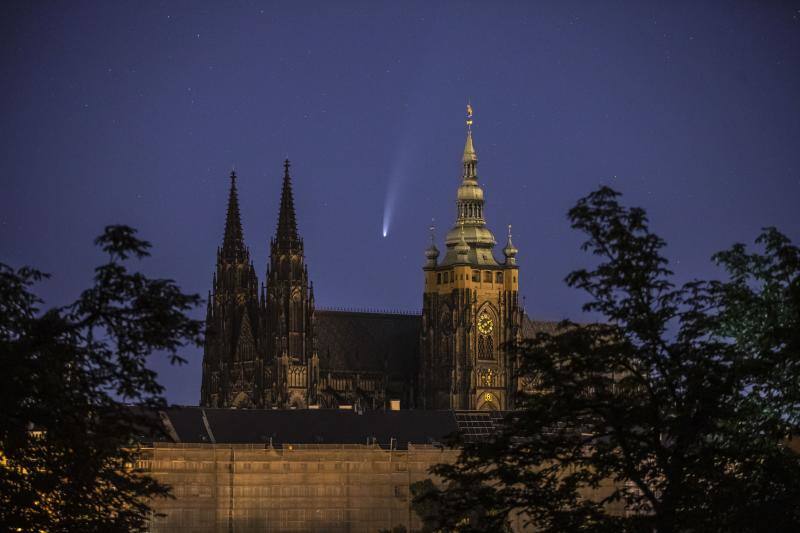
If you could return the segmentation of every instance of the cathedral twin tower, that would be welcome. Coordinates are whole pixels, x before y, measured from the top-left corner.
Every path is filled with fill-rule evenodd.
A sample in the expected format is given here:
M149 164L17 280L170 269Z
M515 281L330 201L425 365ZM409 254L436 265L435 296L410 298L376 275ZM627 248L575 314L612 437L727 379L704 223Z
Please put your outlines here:
M424 409L509 409L517 383L513 377L515 361L507 346L521 338L527 320L518 301L518 267L510 229L502 263L494 257L495 238L484 222L484 194L478 182L477 157L472 138L472 112L468 107L467 136L462 162L462 175L457 194L457 220L447 235L442 259L431 234L431 244L426 253L422 315L316 310L294 208L289 161L285 162L277 229L271 241L266 283L260 285L243 236L235 176L232 172L223 244L217 253L217 264L208 301L201 395L201 406L252 408L325 408L384 409L390 405Z

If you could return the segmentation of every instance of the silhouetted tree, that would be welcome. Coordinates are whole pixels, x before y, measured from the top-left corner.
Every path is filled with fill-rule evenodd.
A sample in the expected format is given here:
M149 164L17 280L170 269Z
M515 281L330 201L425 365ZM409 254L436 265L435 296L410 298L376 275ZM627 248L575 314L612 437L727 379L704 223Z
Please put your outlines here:
M617 192L603 187L577 203L568 213L572 226L588 236L583 248L598 257L595 267L570 273L566 282L590 295L583 309L603 315L602 324L563 323L556 334L540 334L517 347L519 374L525 385L517 399L519 409L509 413L496 437L485 443L464 444L458 462L431 469L443 482L442 487L416 485L415 504L431 529L446 531L481 531L500 528L515 517L544 531L698 531L800 531L800 458L789 442L800 426L800 251L774 228L767 228L757 240L763 252L751 253L741 244L712 258L728 273L725 281L694 281L676 288L662 252L665 242L650 231L644 210L620 206Z
M152 414L165 405L155 373L147 367L147 357L154 352L166 352L174 364L184 362L176 352L186 343L198 343L202 325L184 314L200 302L198 296L183 294L171 280L153 279L126 269L126 259L147 257L150 244L135 237L135 230L124 226L111 226L95 241L110 258L95 270L94 284L71 305L40 312L41 300L31 292L31 286L46 275L29 268L14 269L0 263L0 473L0 523L11 531L130 531L140 529L149 513L148 498L168 495L168 488L136 470L137 440L158 435L161 428Z

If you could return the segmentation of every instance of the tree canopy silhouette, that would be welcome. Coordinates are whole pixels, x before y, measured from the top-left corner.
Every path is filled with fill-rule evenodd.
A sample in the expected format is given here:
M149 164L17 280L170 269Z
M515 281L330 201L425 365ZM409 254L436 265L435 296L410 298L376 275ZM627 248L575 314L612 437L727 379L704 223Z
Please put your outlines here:
M132 227L110 225L95 242L108 256L108 261L95 269L94 283L73 304L41 312L42 301L31 291L32 286L47 275L27 267L16 270L0 263L0 458L0 522L11 531L129 531L141 529L149 513L148 498L168 495L168 488L135 469L139 439L152 439L162 431L154 412L166 405L154 371L147 367L147 357L155 352L165 352L174 364L184 362L177 351L186 344L200 342L201 324L184 314L199 303L199 296L183 294L172 280L150 278L127 269L128 261L147 257L150 244L137 238Z
M421 483L414 486L415 504L429 530L458 531L504 530L515 519L546 532L569 531L763 531L767 524L774 531L800 530L800 457L791 441L800 424L800 250L774 228L766 228L757 240L760 252L751 252L741 243L712 257L727 279L675 284L663 253L665 241L650 231L645 211L620 205L618 193L604 186L581 200L568 212L572 227L587 235L582 248L595 256L595 266L570 273L565 281L590 296L583 309L602 315L601 323L564 322L555 334L541 334L516 346L518 373L523 385L516 398L518 410L507 413L500 432L487 443L465 443L457 463L433 467L442 484Z

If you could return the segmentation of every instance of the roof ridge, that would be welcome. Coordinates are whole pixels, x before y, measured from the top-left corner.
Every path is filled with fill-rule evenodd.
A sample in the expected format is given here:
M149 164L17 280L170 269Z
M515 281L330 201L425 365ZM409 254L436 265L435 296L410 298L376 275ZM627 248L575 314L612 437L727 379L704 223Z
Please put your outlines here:
M370 314L396 315L407 316L421 316L421 311L414 310L390 309L367 307L354 307L332 306L317 306L316 311L340 312L347 313Z

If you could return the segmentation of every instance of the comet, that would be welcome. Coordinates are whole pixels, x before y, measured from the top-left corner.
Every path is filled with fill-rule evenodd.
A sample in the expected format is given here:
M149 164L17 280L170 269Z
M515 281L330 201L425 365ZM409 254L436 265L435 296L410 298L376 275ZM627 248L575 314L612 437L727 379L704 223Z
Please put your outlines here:
M397 200L400 183L400 173L397 171L393 171L391 175L388 183L383 213L382 228L382 234L383 238L387 237L390 230L394 209Z
M389 187L389 191L387 191L386 196L386 202L383 207L383 229L382 232L384 240L388 234L389 236L389 225L392 220L392 213L394 205L393 196L390 192L393 187Z
M390 194L387 193L386 203L385 203L383 216L382 229L382 235L385 239L388 234L390 225L391 217L393 209L393 203L390 199Z
M388 172L386 184L386 192L383 213L381 232L383 238L387 238L391 230L397 205L403 203L404 191L405 187L409 180L414 174L411 164L415 159L414 154L419 152L417 136L411 135L412 126L405 118L400 128L401 134L396 145L396 151L394 155L392 164L387 168ZM402 211L398 214L405 216L406 212Z

